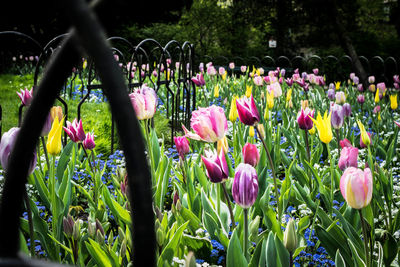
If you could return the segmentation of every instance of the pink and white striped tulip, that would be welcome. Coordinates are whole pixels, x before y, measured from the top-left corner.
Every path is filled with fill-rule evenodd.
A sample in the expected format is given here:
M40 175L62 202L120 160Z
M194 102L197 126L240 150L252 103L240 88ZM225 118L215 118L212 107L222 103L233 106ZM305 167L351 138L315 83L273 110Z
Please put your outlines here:
M83 147L86 149L91 150L95 148L94 135L95 134L87 133L85 138L83 142Z
M355 209L361 209L367 206L370 202L372 197L373 187L372 175L371 171L368 167L363 171L360 169L354 167L350 167L345 170L342 176L340 182L340 190L344 198L349 206Z
M219 183L225 181L228 177L229 173L229 169L226 161L225 156L223 149L221 149L219 155L215 152L211 152L207 157L201 156L203 162L206 168L206 172L208 177L212 183Z
M129 95L133 106L137 117L139 121L140 120L149 119L153 117L156 111L157 103L158 101L156 93L153 89L144 84L140 89L136 89L134 92Z
M246 125L252 126L260 120L260 116L253 97L251 94L250 98L248 98L244 96L241 98L236 100L236 105L240 121Z
M68 121L66 122L67 126L68 127L63 127L65 131L72 141L76 143L77 142L84 141L86 136L84 132L82 124L82 120L77 121L77 119L73 119L75 120L71 123Z
M249 208L253 205L257 198L258 192L258 179L256 171L253 166L244 163L240 163L236 169L234 180L232 186L232 195L236 203L241 207L245 209Z
M223 138L228 130L227 121L223 108L213 105L212 106L205 108L200 107L200 108L192 113L191 123L191 127L195 133L190 132L186 127L182 126L185 133L185 136L191 139L204 141L207 142L215 142Z
M21 100L22 104L25 106L29 106L32 100L32 90L33 89L29 90L27 88L23 89L25 90L21 89L21 92L17 92L17 94Z

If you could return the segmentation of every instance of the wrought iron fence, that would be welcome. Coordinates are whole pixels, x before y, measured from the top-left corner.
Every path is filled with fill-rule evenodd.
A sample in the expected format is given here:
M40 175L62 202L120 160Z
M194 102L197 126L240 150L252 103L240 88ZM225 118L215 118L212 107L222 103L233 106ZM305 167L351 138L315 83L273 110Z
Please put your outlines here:
M280 56L276 58L268 56L260 58L254 56L249 58L235 57L231 59L221 56L215 57L205 56L202 58L196 58L195 66L199 66L200 62L213 62L213 65L218 67L222 66L229 71L239 75L242 74L240 70L240 66L243 65L251 67L262 67L265 71L274 70L278 67L285 68L288 74L290 74L297 68L301 71L311 72L313 68L319 68L320 72L326 76L327 82L340 81L347 80L349 73L354 72L352 59L347 54L341 57L337 57L332 55L321 57L317 55L313 55L309 57L297 56L290 58L286 56ZM398 60L390 56L386 58L375 56L369 59L364 56L360 56L359 58L367 74L375 76L378 82L392 82L393 75L398 74ZM228 67L230 62L234 62L236 66L232 71Z
M155 247L154 218L152 206L151 177L147 164L139 125L128 97L128 91L120 68L115 60L111 49L104 37L104 32L93 13L84 1L78 0L70 0L62 2L68 12L73 28L69 35L64 37L61 45L56 53L52 53L50 62L46 66L45 71L36 89L35 96L24 117L19 134L12 152L6 174L0 209L0 266L57 266L54 264L32 261L19 256L19 227L30 159L50 109L62 89L65 82L71 74L71 69L81 60L81 52L78 48L79 44L92 59L97 68L98 74L102 81L102 89L109 101L116 123L117 128L120 133L120 141L125 154L132 211L132 220L133 224L132 235L134 247L134 257L133 262L135 266L155 266Z

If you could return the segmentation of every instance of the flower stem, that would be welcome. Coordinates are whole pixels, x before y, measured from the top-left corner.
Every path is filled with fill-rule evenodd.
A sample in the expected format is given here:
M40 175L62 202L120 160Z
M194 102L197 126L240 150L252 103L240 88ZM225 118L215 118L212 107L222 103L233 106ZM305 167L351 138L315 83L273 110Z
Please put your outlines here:
M82 147L88 162L91 170L94 175L94 172L95 174L94 169L91 162L90 158L86 150L83 146L82 144Z
M338 150L338 154L340 157L340 150L341 152L340 145L340 134L339 129L336 129L336 135Z
M41 140L44 152L47 165L49 171L50 169L50 164L47 150L45 140L43 136L40 138Z
M292 267L294 263L293 260L293 253L291 252L289 252L289 258L290 262L289 266Z
M220 215L220 209L221 195L220 188L216 182L215 186L216 184L217 202L217 211L219 217Z
M230 199L228 193L226 189L225 183L223 183L225 182L221 183L224 193L227 203L231 219L233 229L234 227L235 229L235 222L233 212L231 205Z
M281 223L281 219L279 207L279 198L278 193L277 180L276 176L273 162L271 156L263 138L261 138L261 135L258 129L259 128L255 126L258 136L259 135L265 150L267 154L273 176L275 190L275 196L277 204L277 211L278 215L279 223Z
M244 228L243 243L243 247L245 256L247 261L249 260L248 253L248 210L246 207L244 210Z
M331 202L333 202L334 198L334 181L333 170L332 157L330 152L329 143L326 144L326 145L328 153L329 160L330 166L330 171L331 187L330 189L331 193ZM331 209L331 213L333 213L333 209Z
M361 222L363 235L364 243L364 248L366 260L366 266L369 267L370 265L369 257L368 244L368 238L367 231L364 219L362 214L362 210L360 209L358 209Z
M311 159L309 143L308 138L308 131L307 129L303 130L305 131L305 140L307 155L307 159L311 165ZM310 192L312 192L312 175L307 175L309 176L309 180ZM307 168L307 173L309 173L308 170Z

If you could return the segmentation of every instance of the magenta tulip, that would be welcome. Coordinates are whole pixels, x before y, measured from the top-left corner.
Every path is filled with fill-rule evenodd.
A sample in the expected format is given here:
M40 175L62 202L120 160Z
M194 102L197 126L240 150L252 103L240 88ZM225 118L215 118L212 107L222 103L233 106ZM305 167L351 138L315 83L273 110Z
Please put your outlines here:
M204 86L205 85L205 81L202 73L198 74L197 73L196 77L192 77L191 79L195 84L196 85L200 87Z
M251 165L254 167L258 164L260 157L260 155L256 145L255 144L247 143L243 146L243 147L242 151L244 163L246 163Z
M349 206L355 209L361 209L367 206L370 202L372 197L373 187L372 175L371 171L368 167L363 171L360 169L354 167L350 167L345 170L342 176L340 182L340 190L344 198Z
M352 146L351 142L347 139L346 138L342 140L340 140L340 144L341 148L349 147L353 147Z
M95 148L94 135L95 134L87 133L85 138L83 142L83 147L86 149L91 150Z
M174 142L180 158L183 160L184 160L184 156L189 153L190 149L189 144L189 142L187 138L183 136L179 136L181 137L174 137Z
M240 121L246 125L252 126L260 120L260 116L253 97L251 94L250 98L248 98L244 96L241 98L236 100L236 103L238 114Z
M224 181L228 178L229 172L228 166L226 161L225 156L223 149L221 149L219 155L215 152L210 155L206 156L208 157L201 156L203 162L206 168L206 172L208 177L212 183L219 183Z
M191 127L195 133L190 132L185 126L182 126L186 137L196 140L201 140L207 142L215 142L223 138L228 130L227 121L223 108L213 105L212 106L205 108L200 107L200 108L192 113L191 123Z
M363 94L361 94L357 96L357 101L359 104L363 104L365 102L365 98Z
M253 166L244 163L240 163L236 170L234 180L232 186L232 195L236 203L241 207L245 209L249 208L253 205L257 198L258 192L258 179L256 171Z
M300 129L307 130L308 130L312 129L313 125L313 120L312 122L311 118L314 118L314 111L307 107L304 110L303 107L302 107L300 112L298 113L297 120L298 124Z
M338 164L339 168L343 171L348 167L357 167L358 161L358 148L353 147L349 146L351 147L344 147L341 151L339 160Z
M9 158L12 150L15 144L16 139L18 135L20 128L16 127L13 127L8 131L4 133L1 139L0 146L0 163L4 170L7 171ZM34 150L28 173L31 174L34 170L36 166L37 162L36 150L35 152Z
M86 136L84 132L82 124L82 120L77 121L77 119L73 119L75 120L71 123L68 121L66 122L67 126L68 127L64 127L63 126L64 130L73 142L79 142L84 141Z
M17 94L21 100L22 104L25 106L29 106L32 100L32 90L33 89L29 90L27 88L23 89L25 90L21 89L21 92L17 92Z

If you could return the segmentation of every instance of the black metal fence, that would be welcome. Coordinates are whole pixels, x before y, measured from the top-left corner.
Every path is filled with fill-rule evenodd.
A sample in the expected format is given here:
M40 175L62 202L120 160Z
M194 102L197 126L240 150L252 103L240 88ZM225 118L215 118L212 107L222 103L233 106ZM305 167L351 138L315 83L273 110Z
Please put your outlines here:
M301 71L312 72L312 69L318 68L321 74L325 75L328 82L348 80L350 72L354 72L353 62L350 56L346 55L338 57L332 55L321 57L317 55L313 55L309 57L297 56L290 58L286 56L281 56L274 58L270 56L266 56L261 58L255 57L244 58L240 57L229 58L222 56L215 57L205 56L202 58L196 58L196 66L199 66L200 62L213 62L213 66L222 66L229 70L228 66L230 62L235 62L235 67L232 71L236 74L241 75L240 66L242 65L252 67L262 67L265 71L274 70L278 67L285 68L288 74L290 74L297 68ZM388 57L384 58L379 56L375 56L369 59L363 56L358 56L367 74L375 76L377 82L384 82L389 83L393 82L393 75L398 74L399 73L398 64L399 59L395 59L394 57Z

